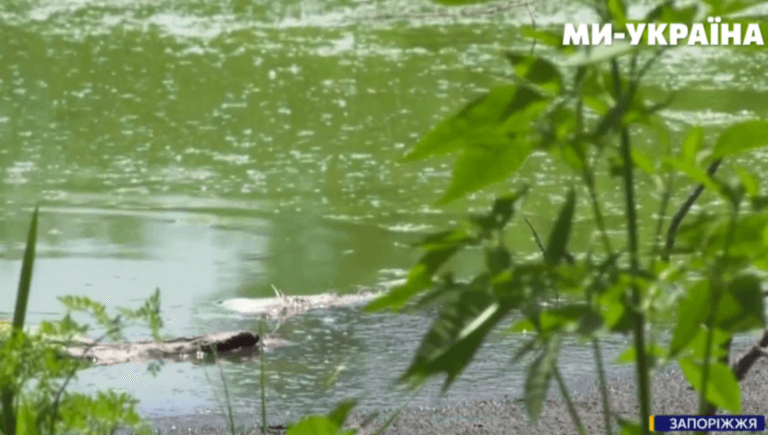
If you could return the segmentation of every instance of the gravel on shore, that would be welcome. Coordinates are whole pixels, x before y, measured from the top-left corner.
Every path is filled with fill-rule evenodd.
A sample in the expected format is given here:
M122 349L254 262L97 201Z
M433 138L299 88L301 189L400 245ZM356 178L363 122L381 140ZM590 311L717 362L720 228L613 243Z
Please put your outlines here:
M499 401L478 401L434 409L406 407L384 435L538 435L561 435L578 434L564 401L557 399L547 400L537 425L529 425L522 402L509 400ZM653 393L652 411L655 415L674 414L697 414L698 396L688 385L679 370L668 370L657 374L652 377ZM741 383L742 399L742 414L768 415L768 361L764 358L757 361ZM585 429L592 434L605 434L601 394L595 386L585 392L574 396L573 400ZM635 394L634 379L614 379L609 382L609 398L611 410L622 417L637 420L638 407ZM368 416L352 412L347 422L347 427L357 429L357 435L369 435L374 433L392 411L383 412L368 425L361 427ZM224 427L178 427L161 433L170 435L179 434L228 434ZM269 433L273 435L284 434L286 429L281 426L270 428ZM254 427L244 432L249 435L261 433L259 428ZM619 433L619 429L614 425L614 433Z

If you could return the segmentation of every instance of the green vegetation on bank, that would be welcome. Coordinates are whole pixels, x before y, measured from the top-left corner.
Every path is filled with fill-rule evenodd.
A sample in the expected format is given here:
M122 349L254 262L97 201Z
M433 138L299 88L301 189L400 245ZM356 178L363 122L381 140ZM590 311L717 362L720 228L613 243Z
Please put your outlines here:
M407 162L447 155L457 156L451 182L440 203L454 201L513 176L533 151L545 151L568 166L582 181L581 188L563 187L563 203L549 228L530 228L543 253L538 260L519 259L504 235L526 196L537 195L536 187L524 185L494 201L488 214L472 216L464 225L428 236L418 245L425 253L409 273L407 282L367 305L367 311L417 309L436 305L440 310L401 380L415 389L434 376L445 375L447 390L472 359L490 332L511 312L523 315L508 331L534 333L513 359L530 359L524 397L531 423L541 414L547 392L554 383L566 400L575 428L586 433L557 366L563 337L575 335L592 348L603 400L605 433L648 434L648 416L652 414L650 374L655 366L674 361L701 398L698 413L707 415L722 410L736 414L741 411L740 376L727 364L733 334L765 328L761 272L768 268L768 199L760 185L762 177L734 164L732 157L768 145L768 120L755 119L732 125L711 141L694 125L677 141L660 113L667 102L646 101L642 81L661 56L676 47L629 46L617 43L609 47L563 47L561 31L528 27L522 32L533 40L531 51L505 53L514 76L509 83L493 88L433 129L408 153ZM60 322L43 322L36 331L24 331L24 320L32 275L38 218L36 209L32 217L11 330L0 348L0 430L5 434L112 433L119 424L149 430L135 412L135 401L125 394L110 391L93 397L65 391L70 379L88 364L61 356L58 347L45 336L69 340L88 329L71 319L70 312L89 312L110 339L118 339L125 320L146 320L155 338L160 337L159 292L137 310L121 309L120 315L109 317L104 306L85 298L61 297L68 311ZM636 365L640 411L635 422L616 418L609 407L600 339L608 334L627 334L633 343L619 359ZM641 22L704 22L706 16L728 17L764 2L707 0L682 6L668 0L651 9ZM609 170L623 190L625 242L618 245L610 238L596 173ZM307 416L289 429L289 435L354 433L342 429L354 402L348 400L327 416ZM636 187L641 177L651 180L659 191L653 234L640 234ZM458 280L442 270L458 252L469 249L483 253L486 269L467 280ZM630 22L624 1L587 2L604 22L621 28ZM586 252L572 252L569 245L575 222L590 223L594 239ZM722 200L723 212L693 215L693 206L704 192ZM696 187L681 205L673 202L681 180ZM673 322L671 343L663 346L658 339L659 327ZM653 134L656 146L649 150L636 146L640 134ZM263 428L266 433L265 377L261 375ZM444 4L461 5L477 1L445 0ZM228 408L230 432L235 433L232 411Z

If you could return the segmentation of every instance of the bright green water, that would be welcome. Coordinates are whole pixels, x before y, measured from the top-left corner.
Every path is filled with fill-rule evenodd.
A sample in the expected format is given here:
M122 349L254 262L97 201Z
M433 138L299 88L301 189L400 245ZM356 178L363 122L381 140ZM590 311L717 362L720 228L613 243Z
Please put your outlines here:
M406 245L426 231L442 228L489 205L493 190L443 209L431 205L447 185L450 160L403 165L396 159L436 122L502 79L509 67L499 54L503 48L528 48L518 37L516 25L529 21L529 12L516 8L472 18L450 18L427 3L381 0L362 3L338 0L332 2L239 0L226 1L14 0L0 4L0 287L10 296L0 299L0 316L10 314L29 213L35 201L42 202L40 243L29 316L31 322L60 313L56 295L84 294L112 305L135 305L160 287L167 334L180 335L254 327L254 322L216 307L217 299L270 296L272 283L289 294L346 291L401 277L418 255ZM398 406L402 396L389 387L405 366L429 320L429 316L360 315L352 309L312 312L281 327L280 334L296 344L270 353L269 412L277 419L292 419L310 411L324 411L341 400L358 394L367 408ZM767 115L766 52L701 48L680 50L663 58L650 77L649 95L660 98L677 90L677 100L665 113L676 132L697 121L713 134L736 120ZM208 368L212 388L198 366L180 363L167 365L157 378L143 376L144 365L92 369L82 375L77 388L123 387L141 399L143 412L150 416L210 413L221 390L217 372ZM521 369L506 366L514 338L495 336L451 394L453 400L520 394ZM575 178L544 155L534 155L515 181L528 180L536 187L522 214L543 232L553 222L553 210ZM256 364L225 365L241 418L254 419L258 402ZM539 24L590 20L589 15L565 2L547 1L531 7ZM603 176L599 187L608 202L608 224L621 222L622 203L618 183ZM563 372L580 379L592 362L586 349L570 348ZM650 182L639 181L643 230L650 229L656 202ZM515 222L509 237L522 256L536 252L527 227ZM764 170L763 154L741 160L753 169ZM459 274L469 272L477 263L471 256L455 266ZM609 356L621 350L625 343L620 337L606 345ZM413 403L429 404L435 394L433 387ZM591 234L577 231L573 242L584 246ZM335 383L325 383L343 365ZM625 236L616 228L617 244Z

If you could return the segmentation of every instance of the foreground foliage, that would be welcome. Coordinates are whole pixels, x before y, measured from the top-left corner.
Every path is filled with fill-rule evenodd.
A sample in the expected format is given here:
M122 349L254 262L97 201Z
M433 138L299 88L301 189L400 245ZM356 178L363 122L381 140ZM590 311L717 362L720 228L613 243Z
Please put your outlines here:
M649 434L650 374L655 366L674 360L700 397L699 414L712 416L719 408L732 413L741 412L740 371L727 365L733 334L766 328L760 273L768 268L768 197L762 194L759 176L732 164L734 176L726 179L715 175L730 157L768 145L768 120L756 119L732 125L710 143L699 126L693 126L677 141L660 113L670 101L650 102L644 98L642 79L664 53L676 47L631 46L616 41L612 46L562 47L563 31L523 27L522 34L536 41L530 52L506 52L514 76L511 82L493 88L435 127L405 157L406 162L455 154L456 159L449 187L438 203L445 204L512 177L534 151L544 151L570 168L582 180L582 189L563 188L563 201L544 242L534 227L526 221L543 255L538 261L521 261L507 245L504 233L526 195L536 195L536 187L524 186L495 200L489 214L472 216L464 226L425 237L418 246L425 252L410 272L406 283L367 305L367 311L418 309L437 304L440 311L401 380L415 388L435 375L445 375L445 391L467 366L491 330L513 312L523 317L508 330L535 333L513 357L513 362L530 359L524 400L531 423L536 423L553 380L564 397L577 431L586 433L557 366L564 337L575 335L592 346L603 402L605 433L612 434L617 423L622 434ZM581 1L594 9L603 23L613 23L615 32L623 30L628 22L704 24L706 16L720 16L726 24L749 23L749 19L728 17L765 2L708 0L680 6L674 1L661 2L640 21L630 20L624 0ZM636 365L639 414L636 422L617 418L610 409L599 338L615 333L631 335L633 343L618 359ZM607 170L623 188L625 242L610 237L597 180ZM660 198L651 234L641 235L638 216L637 189L641 178L656 185ZM486 270L461 282L445 271L457 252L482 249ZM570 239L576 222L591 222L594 236L579 255L570 254ZM724 210L704 212L683 222L704 190L719 198ZM681 178L695 186L672 216L673 199L680 196L673 183ZM640 134L654 134L654 148L640 148L631 140ZM661 345L655 332L671 325L673 336L669 345ZM436 0L447 5L464 5L485 0ZM336 434L340 426L325 421L329 428L310 433ZM548 57L535 54L536 43L546 46Z
M67 310L62 320L54 322L44 321L35 329L24 328L27 305L29 299L37 233L38 212L36 208L33 215L24 256L13 321L10 327L6 326L0 332L0 433L11 435L15 434L34 435L66 433L99 434L112 434L120 426L132 428L138 433L150 433L149 427L135 411L136 400L124 392L100 391L94 396L70 392L65 389L77 372L90 366L88 362L70 358L61 352L65 344L88 333L89 327L73 320L72 313L79 312L88 313L106 333L97 342L105 338L115 340L124 339L121 332L126 321L139 320L147 321L156 340L162 323L159 316L159 290L137 310L120 308L121 315L109 317L105 306L84 297L63 296L59 298Z

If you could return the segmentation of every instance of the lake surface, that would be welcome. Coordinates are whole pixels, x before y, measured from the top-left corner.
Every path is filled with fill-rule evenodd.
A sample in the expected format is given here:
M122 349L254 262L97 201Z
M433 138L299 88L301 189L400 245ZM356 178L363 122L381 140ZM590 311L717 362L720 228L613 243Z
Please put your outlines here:
M30 211L38 200L41 205L40 236L28 322L60 316L59 294L86 295L111 306L135 306L160 287L165 333L173 336L256 327L256 321L222 309L216 302L227 298L272 296L272 284L291 295L352 291L402 277L419 255L407 245L427 232L447 228L471 212L486 210L494 194L529 180L535 188L521 213L543 232L554 222L553 210L576 177L545 155L532 155L515 179L443 208L432 205L449 183L450 159L405 165L397 159L437 122L486 89L502 82L509 69L501 51L529 47L518 35L519 25L530 22L529 11L519 8L462 17L424 1L189 1L57 0L44 2L7 1L0 5L0 290L0 317L11 314ZM408 363L432 315L361 315L355 308L313 311L280 326L277 334L293 344L268 353L268 403L272 421L292 420L310 412L325 412L341 400L360 396L363 409L396 408L406 396L391 385ZM648 97L661 99L676 90L676 100L665 113L677 139L690 124L700 123L710 138L732 122L768 115L767 52L700 47L681 49L666 55L649 75ZM141 413L157 419L175 415L219 417L216 397L224 394L216 366L169 362L156 378L146 375L143 363L84 371L74 388L87 391L108 387L124 389L141 399ZM520 338L495 333L445 400L514 397L522 392L523 367L507 364ZM258 363L227 364L222 365L241 422L258 420ZM590 14L569 2L547 0L530 6L538 25L592 21ZM591 381L593 363L589 349L571 344L561 369L574 385ZM621 222L623 206L619 184L603 173L599 181L609 225ZM536 255L536 246L520 217L513 222L508 237L520 257ZM640 179L641 230L650 231L657 200L649 180ZM459 277L478 268L478 258L467 254L452 266ZM766 153L744 157L739 163L765 174ZM411 404L434 405L439 385L432 383ZM627 346L623 336L605 342L605 355L610 359ZM584 247L592 236L579 221L572 244ZM610 367L611 376L632 376L630 367ZM144 338L144 329L130 329L130 338ZM700 205L714 207L717 201L705 195ZM624 243L624 233L616 226L616 243ZM653 142L638 143L653 153Z

